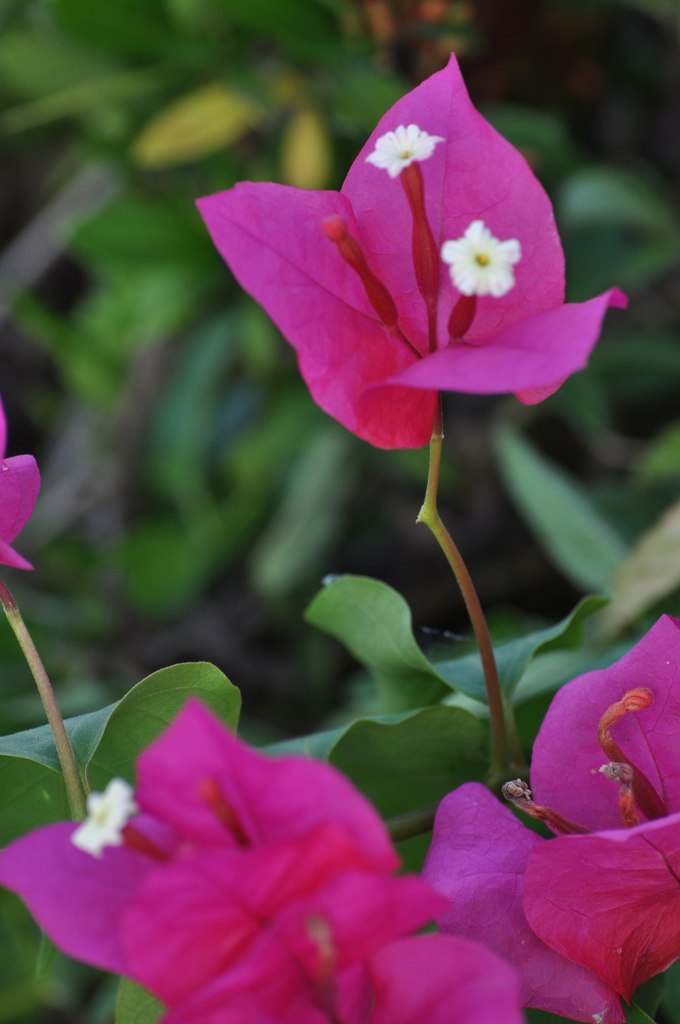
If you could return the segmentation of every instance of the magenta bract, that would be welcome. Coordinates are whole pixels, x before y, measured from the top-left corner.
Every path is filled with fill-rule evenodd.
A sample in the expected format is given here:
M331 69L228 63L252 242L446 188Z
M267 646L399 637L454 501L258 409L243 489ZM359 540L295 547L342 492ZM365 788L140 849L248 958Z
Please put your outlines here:
M4 410L0 401L0 563L23 569L33 569L32 565L11 547L11 543L23 528L31 515L38 495L40 484L39 472L34 458L29 455L20 455L5 459L7 428Z
M453 904L439 922L444 931L486 941L518 967L524 980L524 1003L584 1021L623 1021L617 993L629 1001L636 987L680 957L680 747L677 736L680 719L680 621L664 615L641 641L616 664L575 679L556 694L535 742L530 783L535 803L552 808L570 820L593 830L591 834L565 835L546 841L528 830L483 788L471 783L447 796L440 809L424 877ZM628 693L642 687L651 692L651 706L623 715L609 730L627 764L650 781L665 815L649 821L636 805L639 824L623 829L618 786L598 770L607 760L598 741L598 725L604 713ZM512 908L504 918L500 907Z
M168 1024L272 1024L410 1024L477 1023L519 1024L518 981L512 969L470 942L439 937L405 938L444 910L445 900L419 877L392 875L399 862L383 825L372 806L331 766L299 757L268 758L240 742L196 700L191 700L166 732L139 757L136 801L143 813L126 824L120 846L108 846L96 857L72 844L73 824L54 824L21 838L0 853L0 882L21 895L42 927L63 951L97 966L131 977L154 993L169 1009Z
M340 193L328 191L313 192L270 183L239 183L235 188L197 201L215 244L241 285L262 305L297 352L301 372L315 401L347 428L380 448L421 447L430 439L438 390L451 390L486 394L512 392L529 404L546 398L572 373L585 366L608 305L625 305L625 298L616 289L586 303L565 305L563 256L549 199L524 159L472 106L453 55L448 65L396 103L380 121L351 168ZM365 160L373 152L377 138L410 123L443 140L418 166L422 171L427 219L438 252L444 242L460 238L475 219L481 218L498 239L517 239L523 255L515 267L516 283L503 297L481 296L464 340L450 341L447 326L453 308L460 296L441 262L436 307L436 352L429 343L426 304L416 276L412 246L413 216L401 181ZM355 267L350 266L321 227L327 218L342 219L363 253L370 273L387 289L398 311L398 324L407 344L378 316Z

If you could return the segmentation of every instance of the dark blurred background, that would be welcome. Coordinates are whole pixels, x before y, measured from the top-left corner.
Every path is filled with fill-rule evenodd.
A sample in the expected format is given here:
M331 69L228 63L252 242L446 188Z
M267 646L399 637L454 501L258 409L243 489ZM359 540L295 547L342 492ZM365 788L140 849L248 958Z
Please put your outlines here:
M632 298L628 312L612 312L590 366L542 405L526 409L513 399L447 395L442 511L468 562L497 637L511 637L565 616L583 593L612 585L617 612L603 627L608 636L635 634L662 609L680 613L680 9L675 0L25 0L0 0L0 389L10 422L9 454L35 453L44 477L40 501L16 547L36 564L34 574L5 571L50 672L66 715L110 704L147 673L175 661L208 659L218 665L244 693L244 735L262 743L324 727L371 705L366 678L336 642L304 623L301 614L326 574L355 573L379 577L406 596L423 646L449 651L469 629L460 597L431 535L414 524L425 486L427 451L381 452L351 436L314 406L297 372L292 352L260 309L240 291L214 250L192 201L243 179L279 181L308 188L337 188L376 120L399 96L458 55L474 103L522 151L554 201L567 256L569 299L583 300L616 283ZM0 1000L0 1022L28 1013L101 1024L111 1017L111 991L71 964L60 975L26 980L36 941L28 933L24 951L13 933L6 956L17 965ZM41 706L9 629L0 625L0 732L42 723ZM567 542L577 531L596 539L597 557L579 561ZM499 423L523 432L520 450L497 443ZM545 481L553 478L566 489L548 508Z

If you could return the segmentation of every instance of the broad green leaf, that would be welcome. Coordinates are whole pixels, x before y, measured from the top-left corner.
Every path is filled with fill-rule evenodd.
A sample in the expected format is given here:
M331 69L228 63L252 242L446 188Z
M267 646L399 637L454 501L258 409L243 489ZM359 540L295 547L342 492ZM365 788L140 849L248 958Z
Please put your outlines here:
M525 439L508 426L496 432L495 445L501 474L514 501L552 560L577 587L584 590L598 590L604 588L626 555L626 547L616 532L592 505L575 480L540 453Z
M449 792L466 781L484 779L488 765L488 730L487 725L460 708L438 706L411 712L389 723L367 719L355 721L336 741L327 758L347 775L372 801L386 818L438 802Z
M233 143L257 126L266 113L259 103L220 83L211 83L200 87L177 99L147 122L132 144L131 154L136 163L145 168L162 168L197 161Z
M411 612L403 598L393 589L380 581L366 577L346 575L336 578L318 593L305 612L306 621L340 640L360 662L366 666L376 678L386 711L401 711L435 703L450 692L450 686L422 653L413 636Z
M464 709L441 705L398 714L361 718L343 727L279 743L265 748L272 755L297 753L336 764L374 802L384 817L391 817L438 801L448 792L465 781L483 778L487 767L488 727Z
M605 597L592 595L582 599L569 615L556 625L533 632L517 639L494 647L494 651L502 690L508 698L512 697L517 686L532 660L538 654L564 650L573 651L582 641L584 621L608 601ZM479 655L471 654L462 658L436 662L436 669L452 686L479 700L486 701L484 676Z
M280 505L258 542L251 559L251 572L253 583L259 592L269 598L282 597L309 578L318 568L324 554L341 526L341 511L351 483L350 439L346 433L329 425L309 439L295 466Z
M88 773L94 789L103 789L111 777L118 775L134 782L134 764L139 753L155 739L175 717L190 695L196 695L235 731L238 722L241 700L239 691L216 666L206 662L199 662L174 665L158 670L131 689L113 709L96 749L88 762Z
M645 1013L651 1016L655 1015L659 1006L663 999L667 983L667 972L663 972L653 976L639 986L635 991L632 998L631 1003Z
M240 709L240 693L215 666L201 662L171 666L154 673L134 686L122 700L95 712L65 720L80 769L86 772L94 789L102 789L113 775L121 775L134 781L134 763L141 750L156 738L175 716L190 695L197 695L223 720L235 729ZM50 727L40 727L0 738L0 846L14 839L41 825L68 818L68 805Z
M639 1006L634 1002L626 1009L626 1020L627 1024L655 1024L654 1020Z
M158 1000L142 987L124 976L120 982L115 1009L115 1024L156 1024L164 1012L164 1007Z
M680 586L680 502L676 502L661 517L658 522L641 536L622 564L611 582L612 602L601 614L599 625L602 635L609 637L631 623L656 602Z

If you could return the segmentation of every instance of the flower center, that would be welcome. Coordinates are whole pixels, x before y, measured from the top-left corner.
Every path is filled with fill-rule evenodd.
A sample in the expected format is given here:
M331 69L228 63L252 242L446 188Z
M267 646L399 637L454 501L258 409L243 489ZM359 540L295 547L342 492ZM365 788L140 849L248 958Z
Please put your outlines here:
M510 239L502 242L494 236L481 220L474 220L460 239L444 242L441 251L442 260L449 265L449 271L453 284L462 295L490 296L498 298L508 293L515 285L514 266L521 258L521 247L518 239Z

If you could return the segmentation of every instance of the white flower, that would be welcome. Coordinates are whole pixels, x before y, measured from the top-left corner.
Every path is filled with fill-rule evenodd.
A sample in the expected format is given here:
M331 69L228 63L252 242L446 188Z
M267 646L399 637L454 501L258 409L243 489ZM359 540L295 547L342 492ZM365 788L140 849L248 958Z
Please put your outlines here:
M139 811L134 799L134 791L126 781L120 778L114 778L108 784L104 793L90 793L87 798L88 818L71 834L71 842L77 847L97 857L101 857L104 847L122 845L123 841L122 831L131 816Z
M415 160L421 161L429 158L433 153L437 143L444 141L443 137L433 136L422 130L415 124L411 124L406 128L402 125L378 139L373 153L366 157L366 161L373 164L378 168L387 170L391 178L395 178Z
M521 247L518 240L512 239L502 242L493 236L482 220L475 220L469 226L462 237L454 241L446 241L441 248L442 259L450 265L450 276L458 291L467 296L483 296L488 294L500 298L515 286L514 266L521 258Z

